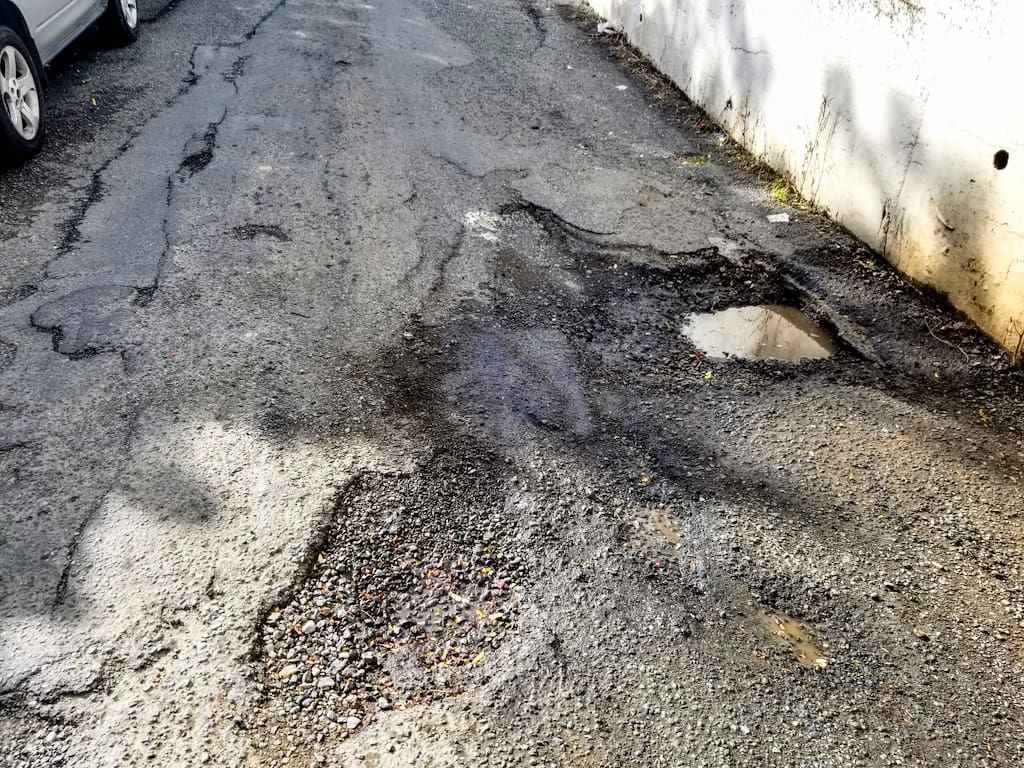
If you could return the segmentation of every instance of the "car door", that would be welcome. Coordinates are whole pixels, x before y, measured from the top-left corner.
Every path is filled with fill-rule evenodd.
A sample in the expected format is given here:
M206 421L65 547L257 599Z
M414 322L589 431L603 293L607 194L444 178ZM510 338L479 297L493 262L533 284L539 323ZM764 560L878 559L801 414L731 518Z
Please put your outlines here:
M81 29L83 20L90 14L97 5L97 0L27 0L19 3L32 34L41 58L46 62L53 58L67 42L70 36Z

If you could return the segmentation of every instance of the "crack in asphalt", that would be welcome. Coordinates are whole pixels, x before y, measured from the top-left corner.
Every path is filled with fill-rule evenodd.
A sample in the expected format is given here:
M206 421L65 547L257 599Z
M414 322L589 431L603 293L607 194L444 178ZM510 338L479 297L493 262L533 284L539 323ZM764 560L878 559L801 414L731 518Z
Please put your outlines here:
M86 531L114 489L120 476L126 467L131 449L131 443L141 415L141 410L133 410L128 417L128 422L124 438L122 443L121 454L115 474L97 501L84 516L71 539L65 557L65 563L58 582L51 605L51 613L56 613L66 599L71 571L74 564L74 557Z
M246 67L251 58L251 54L245 54L236 59L228 72L222 74L222 79L234 86L236 97L239 93L237 85L237 80L244 76Z
M547 36L547 30L543 22L544 16L543 11L537 6L533 0L518 0L521 10L526 14L533 26L538 40L537 47L538 51L545 44Z
M146 17L141 19L142 22L148 24L156 22L173 13L178 7L182 0L171 0L168 2L154 13Z
M288 603L303 587L311 576L318 563L319 556L326 548L331 534L340 520L340 513L347 498L368 477L372 475L383 476L390 473L369 471L364 469L356 472L337 488L332 503L326 506L319 519L314 521L311 526L311 533L303 552L303 556L296 569L290 582L271 594L265 595L256 612L256 619L251 628L251 641L244 658L251 664L258 664L262 656L262 641L261 630L270 614L280 606Z
M53 303L71 294L66 294L52 302L41 304L29 317L29 326L40 332L50 334L53 351L72 360L80 360L95 357L102 354L118 353L124 355L123 350L111 344L84 345L80 348L69 351L65 351L61 348L65 338L66 317L57 322L50 323L40 317L39 313L43 311ZM96 290L100 290L112 288L120 288L126 291L134 291L136 299L140 293L145 293L151 290L155 292L155 285L141 289L135 286L114 284L99 286Z
M162 282L172 245L171 213L174 208L174 197L177 187L173 173L166 176L165 185L164 213L160 227L164 243L156 261L152 283L140 285L105 284L91 287L98 290L121 287L134 290L132 306L145 307L151 303ZM213 159L216 149L217 133L230 112L226 105L219 119L208 124L202 136L191 136L182 149L183 156L177 167L178 182L182 184L207 167ZM103 173L130 148L130 143L126 143L119 154L109 159L93 173L87 195L73 217L57 256L46 265L45 276L53 262L71 252L81 238L81 227L91 206L103 198ZM53 350L73 360L78 360L106 353L124 351L112 344L90 346L70 352L62 351L61 346L64 339L64 322L50 323L40 321L37 314L53 301L41 303L29 317L29 324L37 330L51 334ZM243 74L248 56L241 56L233 63L230 72L222 75L238 94L237 78ZM198 83L198 78L194 78L189 88ZM193 73L195 49L193 49Z
M616 231L602 231L592 230L573 223L550 208L518 196L516 201L500 208L499 213L506 216L521 212L531 217L549 233L572 238L592 246L619 251L634 251L652 254L668 258L679 257L697 257L710 253L722 255L720 248L711 245L692 249L674 251L666 250L650 244L642 243L621 242L606 239L621 234Z
M72 214L64 228L64 234L56 250L54 257L48 260L43 268L43 279L49 278L49 268L53 263L69 253L81 240L81 227L90 208L96 203L103 199L104 191L103 176L113 162L123 154L126 149L123 145L117 153L109 158L93 172L87 185L85 195L72 209Z
M444 283L446 273L449 265L459 254L465 239L466 229L465 224L462 224L454 240L437 265L436 272L434 279L429 290L430 294L436 294L440 289Z
M172 236L171 229L170 216L173 205L174 181L172 176L168 175L166 181L166 201L165 214L161 223L161 229L164 239L164 246L157 261L155 278L152 285L138 289L138 295L135 303L140 306L146 306L151 300L163 281L165 265L170 253Z
M259 31L262 26L279 10L287 3L287 0L278 0L278 2L267 11L244 36L245 41L251 40Z
M581 239L587 239L587 236L608 237L620 234L616 231L603 231L589 229L570 222L550 208L528 200L518 194L513 202L502 207L499 212L503 215L509 215L519 212L525 213L543 225L547 222L555 222L560 229L568 232Z
M216 146L217 133L227 114L226 108L219 120L209 123L202 137L193 136L186 143L183 151L189 153L184 156L178 167L179 179L185 181L206 168L212 162ZM189 146L198 141L199 148L189 152Z
M509 174L522 178L530 172L530 169L522 168L497 168L481 173L473 173L460 163L444 154L425 151L424 155L430 158L444 163L452 167L465 176L475 180L484 180L494 175L505 174Z
M125 155L133 146L135 141L149 123L158 115L171 108L192 90L199 81L196 53L205 46L194 45L189 57L189 72L178 91L144 120L136 123L136 128L118 149L91 173L84 197L72 206L72 214L63 227L64 233L54 255L43 265L42 272L44 280L52 277L49 272L52 265L72 251L81 240L81 226L93 205L103 199L104 191L103 177L113 163ZM243 41L250 41L271 17L286 4L287 0L279 0L250 27L243 36ZM243 74L250 54L238 57L228 73L222 75L223 79L233 85L237 94L237 81ZM194 165L199 166L190 175L205 167L212 158L207 159L202 148L192 157L185 157L179 170ZM173 0L145 22L152 22L176 9L181 0ZM240 42L220 46L227 48L239 48Z
M64 340L64 324L47 325L38 321L34 313L29 318L30 326L40 332L50 334L53 351L72 360L80 360L94 357L100 354L112 352L117 350L98 347L88 347L72 352L63 352L60 348ZM38 308L41 309L47 305L43 304Z

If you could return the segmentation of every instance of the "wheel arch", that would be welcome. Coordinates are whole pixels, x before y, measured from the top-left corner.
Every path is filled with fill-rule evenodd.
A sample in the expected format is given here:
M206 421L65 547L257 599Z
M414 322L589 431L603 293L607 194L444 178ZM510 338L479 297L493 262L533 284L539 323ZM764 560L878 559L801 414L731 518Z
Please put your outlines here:
M16 32L22 39L31 54L40 78L45 85L46 79L45 68L28 27L19 9L9 0L0 0L0 25L7 26Z

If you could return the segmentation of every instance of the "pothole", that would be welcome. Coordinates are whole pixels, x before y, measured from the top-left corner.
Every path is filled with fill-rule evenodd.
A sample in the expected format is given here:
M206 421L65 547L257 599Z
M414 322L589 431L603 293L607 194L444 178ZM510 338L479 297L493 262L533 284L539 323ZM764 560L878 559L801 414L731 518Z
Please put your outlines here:
M800 311L792 307L766 304L767 305L733 307L712 313L694 314L687 317L682 332L710 357L735 357L745 359L766 359L784 361L796 361L829 357L835 350L835 346L828 334Z
M494 653L517 628L526 562L514 532L518 520L507 511L507 487L497 467L455 456L441 456L412 476L365 478L340 502L334 526L310 576L291 600L270 614L262 629L267 722L298 750L307 749L329 736L342 737L386 711L455 695L478 683L480 674L486 675Z

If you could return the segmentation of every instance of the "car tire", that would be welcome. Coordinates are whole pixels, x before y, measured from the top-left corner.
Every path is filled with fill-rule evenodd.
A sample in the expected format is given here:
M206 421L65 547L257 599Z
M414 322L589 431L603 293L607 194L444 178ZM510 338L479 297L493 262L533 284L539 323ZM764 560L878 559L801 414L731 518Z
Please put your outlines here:
M107 39L113 44L121 46L131 44L138 39L140 23L137 0L109 0L101 23Z
M0 25L0 166L12 167L20 164L40 151L45 136L45 101L42 89L42 81L34 59L25 41L10 28Z

